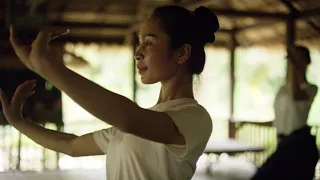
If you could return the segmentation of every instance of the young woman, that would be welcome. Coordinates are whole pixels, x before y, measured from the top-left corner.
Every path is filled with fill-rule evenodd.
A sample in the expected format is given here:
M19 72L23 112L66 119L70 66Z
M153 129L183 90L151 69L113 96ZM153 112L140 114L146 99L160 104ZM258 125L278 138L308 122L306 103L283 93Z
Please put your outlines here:
M302 46L297 46L289 49L288 59L287 84L280 88L276 96L274 104L275 114L274 126L276 127L279 142L283 137L287 136L296 130L307 126L307 121L310 109L314 99L317 93L317 86L309 83L306 78L306 74L307 68L311 61L310 54L308 49Z
M137 66L142 82L146 84L161 82L161 90L157 104L149 109L144 109L124 97L109 91L67 69L64 65L55 61L48 48L48 41L50 32L43 31L39 33L31 48L21 44L14 34L14 29L10 29L10 40L16 53L22 62L30 69L49 81L89 112L114 127L87 134L79 137L74 135L49 130L24 120L21 116L21 109L24 99L33 94L33 89L36 81L28 81L19 86L16 91L10 105L2 91L1 96L4 113L10 124L37 143L47 148L73 156L102 155L107 153L107 180L148 180L152 179L167 180L175 179L184 180L191 179L195 171L198 158L203 152L212 131L212 121L207 111L194 99L193 90L193 76L201 73L204 67L205 61L204 45L215 41L215 33L219 27L218 19L212 11L204 7L199 7L193 12L178 6L163 6L155 9L150 17L142 23L139 34L140 44L135 55Z

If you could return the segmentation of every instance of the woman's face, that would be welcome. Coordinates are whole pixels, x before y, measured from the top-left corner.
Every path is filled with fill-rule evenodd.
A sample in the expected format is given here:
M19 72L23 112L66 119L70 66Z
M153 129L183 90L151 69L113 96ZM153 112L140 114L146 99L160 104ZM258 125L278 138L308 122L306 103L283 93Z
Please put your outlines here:
M164 33L160 26L161 25L160 20L154 17L150 17L140 26L139 39L140 44L135 54L135 58L137 62L137 67L139 75L140 73L142 83L147 84L151 84L170 79L176 73L178 66L178 57L177 53L169 49L169 39L168 35Z

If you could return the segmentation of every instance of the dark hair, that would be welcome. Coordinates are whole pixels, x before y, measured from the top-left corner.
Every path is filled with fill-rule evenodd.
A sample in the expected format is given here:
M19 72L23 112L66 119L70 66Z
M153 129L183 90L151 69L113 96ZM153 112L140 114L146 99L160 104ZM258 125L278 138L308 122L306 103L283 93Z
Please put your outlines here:
M295 48L297 52L301 53L305 58L304 60L305 60L307 64L310 64L311 62L310 53L308 49L309 48L307 48L303 46L296 46Z
M205 63L205 58L204 45L207 43L213 43L215 40L215 33L219 28L219 23L216 15L209 9L203 6L201 6L193 12L186 9L180 6L172 5L167 6L161 6L156 8L152 13L151 17L155 17L159 19L161 23L161 27L165 33L169 36L169 48L173 50L180 48L184 44L190 44L192 48L190 58L188 61L188 67L191 74L199 74L203 71Z

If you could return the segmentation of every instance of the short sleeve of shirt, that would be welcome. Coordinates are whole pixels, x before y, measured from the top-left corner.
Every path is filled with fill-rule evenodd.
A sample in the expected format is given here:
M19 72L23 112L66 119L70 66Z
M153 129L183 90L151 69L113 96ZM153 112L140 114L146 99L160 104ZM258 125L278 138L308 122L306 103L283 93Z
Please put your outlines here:
M97 131L93 132L93 137L95 142L98 146L105 154L107 153L107 149L110 141L111 141L115 134L116 129L113 127L105 129L104 129Z
M179 131L184 137L187 145L183 145L165 144L169 151L178 157L182 158L188 154L196 151L200 151L197 153L202 153L210 137L212 130L212 122L210 116L206 110L202 106L199 105L189 106L177 108L169 111L165 111L171 118L175 124Z

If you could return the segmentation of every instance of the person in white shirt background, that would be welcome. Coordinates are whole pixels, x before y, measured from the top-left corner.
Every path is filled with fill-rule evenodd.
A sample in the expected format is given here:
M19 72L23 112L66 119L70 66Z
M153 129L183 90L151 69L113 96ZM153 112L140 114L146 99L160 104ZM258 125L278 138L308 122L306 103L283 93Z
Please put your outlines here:
M306 74L307 68L311 62L309 51L308 49L302 46L297 46L289 49L287 58L288 60L287 83L281 87L276 96L274 104L275 116L274 125L276 129L278 144L276 150L268 158L257 170L251 180L262 180L277 179L281 180L285 179L296 180L314 180L315 168L319 159L319 154L316 142L316 137L312 135L310 131L311 127L307 123L308 115L314 99L317 93L317 86L309 83L306 78Z
M5 93L1 91L1 100L5 117L11 125L37 143L52 150L74 156L102 155L107 154L106 170L108 180L148 180L152 179L163 180L175 179L184 180L191 179L195 171L198 158L202 155L212 131L212 121L207 111L194 99L193 90L193 77L203 71L205 60L204 44L215 42L215 33L219 28L219 23L215 14L209 9L203 6L198 8L193 12L179 6L163 6L155 9L150 17L143 22L140 28L139 36L140 44L135 55L141 80L145 84L151 84L161 82L161 87L158 103L149 109L140 108L137 104L122 96L107 90L75 73L54 59L50 52L48 41L53 33L45 30L40 32L31 47L21 44L14 33L14 27L10 27L10 41L18 57L27 67L55 85L59 89L64 92L85 109L99 119L114 127L79 136L46 129L29 121L25 121L21 115L21 110L24 100L33 94L36 82L32 80L25 82L18 87L10 103L6 98Z
M317 93L317 86L308 82L306 75L307 69L311 61L309 50L303 46L296 46L289 49L287 58L288 62L287 81L285 85L281 87L276 96L274 104L275 115L274 126L276 128L278 140L280 142L282 138L288 136L293 132L303 127L307 126L308 115L314 99Z

